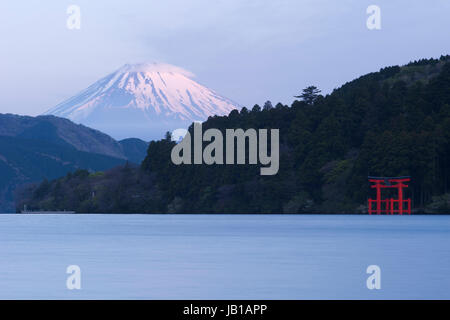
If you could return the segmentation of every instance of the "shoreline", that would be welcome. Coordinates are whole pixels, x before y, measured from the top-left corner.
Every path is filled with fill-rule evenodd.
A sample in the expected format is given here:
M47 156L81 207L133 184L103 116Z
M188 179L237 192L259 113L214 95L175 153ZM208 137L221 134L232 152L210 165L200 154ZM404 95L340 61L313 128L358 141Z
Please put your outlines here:
M232 216L237 215L260 216L264 216L268 215L275 216L281 216L322 215L343 215L354 216L358 215L363 216L435 216L450 215L450 213L417 213L398 215L400 214L389 215L391 214L381 214L355 213L86 213L66 212L62 211L54 212L49 211L49 212L21 213L0 213L0 215L168 215L172 216L181 215L203 215Z

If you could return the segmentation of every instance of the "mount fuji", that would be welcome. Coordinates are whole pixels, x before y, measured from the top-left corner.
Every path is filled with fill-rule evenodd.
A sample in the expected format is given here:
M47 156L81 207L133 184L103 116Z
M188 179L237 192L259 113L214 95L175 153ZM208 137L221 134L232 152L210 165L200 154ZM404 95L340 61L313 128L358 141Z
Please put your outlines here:
M145 63L132 65L128 64L101 79L71 98L70 98L44 113L69 119L73 121L102 131L117 139L133 137L140 138L147 141L161 139L167 131L173 131L180 128L186 129L194 121L205 121L209 116L218 115L225 115L234 109L241 108L238 104L201 85L193 80L194 75L186 70L172 65L160 63Z

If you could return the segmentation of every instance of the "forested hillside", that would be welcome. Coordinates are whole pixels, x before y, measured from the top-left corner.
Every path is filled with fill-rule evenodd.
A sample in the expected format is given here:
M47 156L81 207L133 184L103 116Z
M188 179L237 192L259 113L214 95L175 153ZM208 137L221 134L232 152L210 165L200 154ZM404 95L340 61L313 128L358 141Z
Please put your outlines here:
M21 207L25 203L34 208L51 210L64 209L80 212L213 213L305 213L364 212L369 190L366 176L412 176L410 192L415 210L430 212L450 212L450 56L438 59L420 60L401 67L389 67L361 77L344 85L325 97L312 93L304 95L289 106L265 104L263 108L256 105L250 110L244 108L239 112L235 110L225 117L210 117L203 125L204 129L217 128L224 132L228 128L280 129L280 170L275 176L260 176L258 165L172 165L170 153L174 143L169 138L150 143L147 156L140 168L127 166L97 175L80 172L24 191L17 205Z
M140 139L126 139L118 142L102 132L74 123L69 120L52 116L43 116L33 117L8 114L0 114L0 212L12 212L15 208L13 195L16 189L24 184L40 182L44 179L53 179L63 176L80 168L92 171L105 170L128 162L140 163L144 159L148 144Z
M15 137L25 139L30 139L54 143L62 146L75 148L80 151L101 154L117 158L133 161L140 163L143 159L142 152L147 149L147 143L139 139L126 139L118 142L106 134L94 129L73 122L67 119L49 115L33 117L29 116L23 116L12 114L0 114L0 136Z
M82 168L94 171L109 169L119 165L124 164L126 160L104 155L79 151L72 147L45 141L12 137L0 136L0 212L13 212L15 208L13 195L17 188L24 184L41 181L44 179L54 179L63 176L80 168Z

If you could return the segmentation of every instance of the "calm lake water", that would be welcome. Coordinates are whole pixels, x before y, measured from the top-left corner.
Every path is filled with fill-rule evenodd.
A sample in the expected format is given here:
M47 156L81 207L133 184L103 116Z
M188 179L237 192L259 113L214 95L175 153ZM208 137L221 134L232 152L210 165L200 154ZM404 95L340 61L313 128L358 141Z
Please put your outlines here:
M212 299L450 299L450 216L398 216L300 215L289 216L213 215L0 215L0 299L7 299ZM66 285L66 267L77 264L81 269L81 290L67 290ZM378 265L381 269L381 290L369 290L366 286L368 265Z

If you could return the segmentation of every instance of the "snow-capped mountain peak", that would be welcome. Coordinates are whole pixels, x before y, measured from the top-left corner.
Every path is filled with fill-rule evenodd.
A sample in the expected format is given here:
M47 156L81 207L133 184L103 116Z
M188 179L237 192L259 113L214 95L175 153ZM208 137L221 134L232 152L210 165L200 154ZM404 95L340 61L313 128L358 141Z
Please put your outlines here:
M106 132L116 138L121 138L134 136L145 139L158 139L162 137L164 132L186 127L194 121L205 121L208 116L228 114L232 110L240 107L239 105L193 80L194 75L188 71L172 65L161 63L143 63L139 64L127 64L93 84L75 96L63 102L45 113L67 118L79 123L84 124Z

